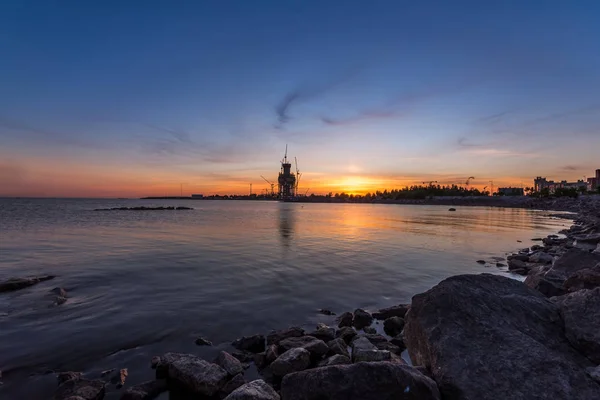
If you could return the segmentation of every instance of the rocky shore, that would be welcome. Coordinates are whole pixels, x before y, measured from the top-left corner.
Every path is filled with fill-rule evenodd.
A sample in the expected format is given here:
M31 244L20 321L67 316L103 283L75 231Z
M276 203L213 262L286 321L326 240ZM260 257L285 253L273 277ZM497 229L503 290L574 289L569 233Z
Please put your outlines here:
M148 360L149 368L155 368L155 379L131 386L126 382L127 370L108 371L105 377L91 379L78 372L59 373L54 400L102 400L111 384L121 388L120 399L153 399L168 391L169 399L285 400L360 399L364 400L409 399L600 399L600 200L587 197L559 209L577 212L574 225L558 235L532 239L531 245L508 257L508 270L525 276L525 281L489 274L455 276L444 280L426 292L413 296L411 304L401 304L371 312L360 309L336 314L329 310L318 310L331 321L319 324L311 330L295 327L238 338L212 360L204 359L194 354L166 353ZM261 379L246 380L249 367L257 369ZM211 341L198 337L196 345L211 346Z

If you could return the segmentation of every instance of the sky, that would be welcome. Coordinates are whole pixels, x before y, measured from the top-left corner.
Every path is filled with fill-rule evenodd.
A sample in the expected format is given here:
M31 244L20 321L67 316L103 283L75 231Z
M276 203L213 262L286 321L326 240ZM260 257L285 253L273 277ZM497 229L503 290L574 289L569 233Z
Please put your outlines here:
M200 1L82 1L22 0L0 2L0 196L97 197L134 197L171 195L248 193L251 182L255 193L269 187L260 175L275 182L287 144L289 157L296 157L302 175L298 191L362 193L425 182L462 183L471 175L475 186L531 186L534 176L572 180L592 177L600 163L600 1L490 1L314 1L310 0Z

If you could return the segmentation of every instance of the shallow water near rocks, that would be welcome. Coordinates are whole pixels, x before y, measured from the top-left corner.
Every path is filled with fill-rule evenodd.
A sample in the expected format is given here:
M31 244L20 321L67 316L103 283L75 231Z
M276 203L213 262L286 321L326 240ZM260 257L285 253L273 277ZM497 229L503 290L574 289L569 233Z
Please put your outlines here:
M0 293L0 368L4 384L0 388L0 398L49 398L56 386L55 376L44 372L63 370L83 370L89 378L99 377L102 370L128 368L126 387L152 378L150 357L170 351L191 352L210 359L237 337L301 324L312 329L317 322L332 323L335 317L318 314L317 309L326 308L338 313L359 307L372 310L408 301L450 275L484 272L506 274L506 268L497 268L495 258L536 243L530 238L543 237L569 226L571 221L549 217L547 212L529 210L474 207L457 207L456 213L443 206L344 204L310 204L251 201L0 199L0 278L53 273L57 278L16 292ZM131 207L186 206L195 210L125 211L93 212L97 208ZM67 290L67 302L56 307L50 290L58 286ZM199 335L213 342L214 347L198 347L193 343ZM121 392L111 386L106 398L118 398ZM485 266L475 262L480 259L488 261Z

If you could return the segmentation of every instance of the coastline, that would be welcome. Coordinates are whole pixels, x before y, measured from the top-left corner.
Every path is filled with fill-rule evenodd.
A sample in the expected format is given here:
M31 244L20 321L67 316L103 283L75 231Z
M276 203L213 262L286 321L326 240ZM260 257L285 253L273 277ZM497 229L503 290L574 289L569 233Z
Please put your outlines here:
M238 398L312 398L310 392L298 397L292 393L300 393L307 382L332 381L333 376L321 377L319 364L328 363L326 369L352 378L373 392L375 397L347 397L348 392L333 393L337 390L345 390L341 381L328 388L330 398L384 398L396 395L393 388L381 386L363 377L376 373L407 383L403 387L418 387L423 398L439 398L440 392L446 398L448 389L444 387L437 368L419 347L421 343L431 341L423 332L428 330L420 327L430 311L419 302L419 312L407 311L414 308L408 305L397 305L373 313L363 310L328 316L330 326L319 325L311 332L298 328L283 329L276 334L264 332L253 337L241 338L213 363L191 354L163 354L152 360L158 379L139 385L131 386L125 385L120 398L152 398L167 390L172 393L199 393L210 398L225 398L224 388L231 389L238 384L248 393L259 390L272 397L228 397L232 400ZM576 238L600 232L598 205L592 211L586 201L567 201L554 211L577 211L576 224L564 233L567 241L553 236L532 244L546 249L553 258L553 263L530 261L542 258L538 247L531 253L518 252L508 261L523 275L541 277L535 284L540 292L548 286L546 276L555 261L577 246ZM117 395L116 387L122 379L123 371L111 371L106 377L82 376L77 373L59 374L60 385L55 398L67 398L76 392L89 392L94 396ZM242 368L253 366L266 383L245 384L244 372L230 373L240 370L238 365L228 354L237 357ZM446 279L432 289L428 293L450 282L459 286L461 292L468 286L477 286L486 282L461 281L463 275ZM212 371L213 389L206 391L207 371ZM407 354L406 349L416 367L411 367L399 356ZM582 378L585 391L595 387ZM524 271L518 261L523 262L528 271ZM272 367L272 364L285 354L284 358ZM522 290L511 284L510 290ZM530 296L529 291L515 293ZM426 294L413 296L413 305L418 297ZM276 391L270 391L268 387L274 387ZM280 372L273 374L273 368ZM549 283L557 283L554 278ZM459 316L454 316L454 324Z

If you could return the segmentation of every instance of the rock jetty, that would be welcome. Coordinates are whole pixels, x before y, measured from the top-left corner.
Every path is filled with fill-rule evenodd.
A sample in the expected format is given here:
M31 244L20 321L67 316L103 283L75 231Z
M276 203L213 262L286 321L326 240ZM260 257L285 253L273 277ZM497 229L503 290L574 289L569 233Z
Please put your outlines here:
M193 210L193 208L180 206L176 207L171 206L167 207L159 206L161 207L150 207L140 206L138 207L126 207L106 208L102 208L94 209L94 211L145 211L168 210Z

